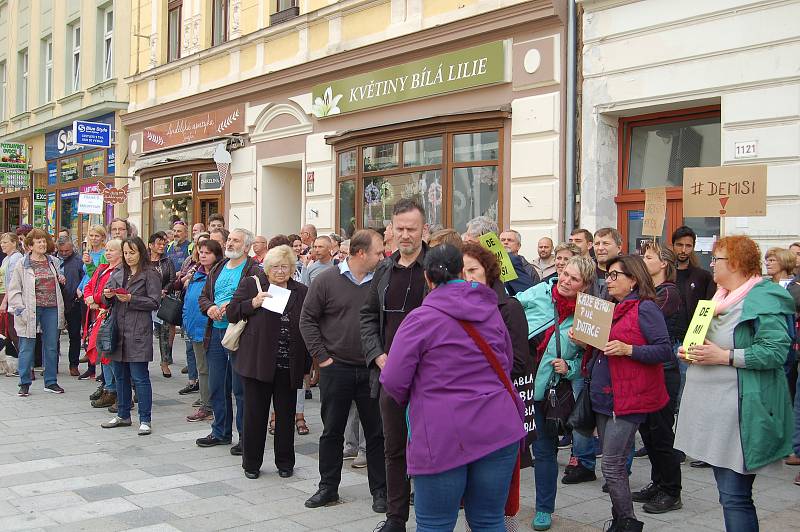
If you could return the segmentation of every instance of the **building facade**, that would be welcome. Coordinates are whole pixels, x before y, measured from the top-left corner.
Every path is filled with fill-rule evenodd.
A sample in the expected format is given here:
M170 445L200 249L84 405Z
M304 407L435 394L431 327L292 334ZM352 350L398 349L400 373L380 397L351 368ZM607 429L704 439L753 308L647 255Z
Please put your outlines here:
M537 237L562 235L565 107L566 3L547 0L365 0L278 2L274 0L180 1L153 0L132 8L133 32L143 37L131 52L130 105L122 120L128 131L131 186L127 211L146 233L166 228L174 217L204 223L211 212L224 212L229 227L245 227L266 235L296 232L303 223L313 223L322 232L349 234L356 228L385 226L394 203L403 197L417 198L425 207L430 225L463 230L468 219L484 214L520 231L529 253L534 253Z
M130 21L130 2L117 0L3 0L0 6L0 143L20 143L25 147L29 176L21 180L3 180L0 195L0 229L11 230L23 222L44 227L54 234L61 227L69 228L76 241L83 240L90 225L109 222L115 211L114 204L106 204L104 214L78 213L78 199L81 192L97 193L100 182L106 187L124 186L126 172L123 158L128 144L119 119L119 112L128 108L128 90L123 78L128 74L131 42ZM73 143L73 123L76 119L110 124L116 133L111 148L86 148ZM117 209L124 215L124 205L117 205Z
M641 235L645 188L667 186L667 213L664 234L668 241L671 231L685 222L706 238L702 244L707 260L712 240L720 235L747 234L756 239L763 249L796 241L800 230L800 58L800 3L783 1L713 0L701 2L674 0L666 10L661 2L584 0L582 70L580 224L591 229L608 226L621 228L628 249L634 248ZM768 164L767 205L766 217L684 218L682 199L683 168L742 164Z

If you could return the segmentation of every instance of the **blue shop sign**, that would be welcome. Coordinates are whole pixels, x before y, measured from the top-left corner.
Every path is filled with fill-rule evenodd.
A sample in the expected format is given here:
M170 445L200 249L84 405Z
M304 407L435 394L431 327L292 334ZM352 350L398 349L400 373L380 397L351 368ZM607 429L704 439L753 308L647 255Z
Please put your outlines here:
M107 175L111 176L115 175L115 150L116 149L112 148L107 151Z
M75 120L73 124L73 143L81 146L90 147L111 148L112 125L107 123Z
M48 172L48 185L55 185L57 182L57 163L53 162L47 164Z
M46 134L45 139L45 159L49 161L62 157L79 153L97 148L90 146L76 146L73 142L73 128L71 124L59 129ZM107 124L113 128L115 120L114 112L88 120L91 122Z

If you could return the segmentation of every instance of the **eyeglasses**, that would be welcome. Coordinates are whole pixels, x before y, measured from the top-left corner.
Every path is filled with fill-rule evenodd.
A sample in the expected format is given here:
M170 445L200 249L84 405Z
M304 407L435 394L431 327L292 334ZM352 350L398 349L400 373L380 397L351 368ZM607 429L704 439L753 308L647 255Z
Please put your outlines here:
M277 272L287 272L291 269L289 265L281 264L283 265L274 265L269 267L270 271Z
M710 263L716 263L717 261L721 261L730 260L726 257L719 257L713 256L712 255Z
M630 275L624 272L614 270L616 271L610 271L608 272L606 277L611 280L616 282L620 274L626 277L631 277Z
M411 284L413 276L413 267L409 267L409 274L408 285L406 289L405 294L402 305L400 309L390 309L385 307L386 298L389 286L388 284L384 289L382 311L388 313L406 313L406 306L408 298L411 288Z

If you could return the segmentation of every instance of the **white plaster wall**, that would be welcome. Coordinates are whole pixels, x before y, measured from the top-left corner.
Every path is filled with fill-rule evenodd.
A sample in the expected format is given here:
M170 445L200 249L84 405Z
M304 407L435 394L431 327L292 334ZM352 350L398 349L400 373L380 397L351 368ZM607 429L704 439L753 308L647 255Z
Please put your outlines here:
M336 231L336 223L334 219L336 214L335 197L335 178L334 153L331 146L325 142L325 137L334 133L332 132L325 132L306 136L306 167L303 175L304 183L303 189L304 199L303 222L313 224L320 234L324 232L328 233ZM305 193L305 172L315 172L315 184L313 193Z
M619 117L712 104L721 105L721 164L769 164L767 217L723 220L722 234L746 233L755 237L762 246L785 245L800 235L800 58L800 2L737 0L670 0L668 10L662 0L620 3L603 0L586 0L583 22L583 84L581 126L580 225L590 229L617 224L616 206L612 198L617 194L618 154L617 126ZM758 140L758 157L754 159L733 159L734 142Z

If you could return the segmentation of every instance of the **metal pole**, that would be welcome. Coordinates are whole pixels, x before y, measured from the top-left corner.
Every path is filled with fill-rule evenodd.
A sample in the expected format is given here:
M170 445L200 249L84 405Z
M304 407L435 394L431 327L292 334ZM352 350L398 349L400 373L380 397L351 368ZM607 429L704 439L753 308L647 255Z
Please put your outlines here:
M576 68L577 41L576 22L576 11L575 0L568 0L567 55L567 90L566 113L567 117L566 126L566 173L564 209L565 224L564 222L565 239L574 228L575 220L576 159L575 151L576 147L576 85L577 81Z

